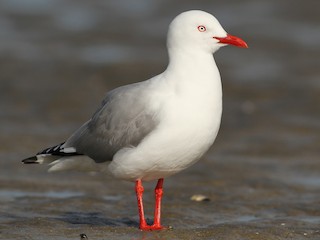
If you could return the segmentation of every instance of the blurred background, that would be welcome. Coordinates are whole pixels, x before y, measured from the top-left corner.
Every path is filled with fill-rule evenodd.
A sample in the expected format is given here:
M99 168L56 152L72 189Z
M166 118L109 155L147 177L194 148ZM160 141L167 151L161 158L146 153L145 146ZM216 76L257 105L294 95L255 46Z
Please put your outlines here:
M166 183L168 197L164 215L168 223L182 229L183 221L174 219L187 217L191 228L205 227L209 229L220 224L248 224L253 228L263 229L291 226L285 229L293 236L319 236L320 212L320 164L319 160L320 150L320 63L320 26L320 1L284 0L169 1L145 0L89 0L0 0L0 203L0 236L15 239L27 234L30 224L39 221L39 231L46 230L45 222L59 230L74 226L135 226L137 222L133 184L115 180L108 176L68 173L48 174L45 166L23 166L19 160L30 156L42 149L64 141L67 137L93 114L106 92L118 86L147 79L163 71L167 66L166 36L168 25L175 16L184 11L192 9L204 10L215 15L227 32L242 38L248 43L249 49L225 47L214 55L222 76L224 92L224 110L221 129L216 142L202 161L186 171L169 179ZM199 192L207 195L213 200L205 205L196 205L188 199L191 195ZM15 233L8 226L20 227ZM153 198L151 193L146 199L151 203Z

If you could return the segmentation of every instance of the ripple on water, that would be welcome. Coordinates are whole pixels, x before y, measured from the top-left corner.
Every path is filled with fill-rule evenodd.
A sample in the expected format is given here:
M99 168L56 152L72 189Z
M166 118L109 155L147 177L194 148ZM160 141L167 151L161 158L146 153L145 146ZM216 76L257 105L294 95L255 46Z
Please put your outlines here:
M64 199L68 198L75 197L83 196L84 194L80 192L70 191L58 191L38 192L32 192L17 190L0 190L0 202L4 202L13 201L18 198L27 197L38 197L53 198Z

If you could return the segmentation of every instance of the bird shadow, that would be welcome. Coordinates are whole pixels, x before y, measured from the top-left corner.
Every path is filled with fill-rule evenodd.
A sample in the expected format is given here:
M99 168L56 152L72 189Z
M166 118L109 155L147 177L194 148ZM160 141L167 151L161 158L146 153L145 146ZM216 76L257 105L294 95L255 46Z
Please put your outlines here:
M110 217L111 218L109 218L102 214L98 212L66 212L59 218L60 222L61 220L70 224L79 225L83 225L104 226L119 226L136 227L139 225L138 222L129 218L120 218L115 219Z

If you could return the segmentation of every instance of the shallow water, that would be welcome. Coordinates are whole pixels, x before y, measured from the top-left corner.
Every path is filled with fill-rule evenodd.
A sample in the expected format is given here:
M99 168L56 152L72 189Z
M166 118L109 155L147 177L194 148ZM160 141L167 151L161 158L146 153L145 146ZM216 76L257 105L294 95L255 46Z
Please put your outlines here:
M319 104L320 100L319 63L320 17L318 13L320 2L312 1L292 0L288 9L288 1L225 1L218 3L210 1L135 1L134 7L130 1L104 1L2 0L0 4L0 173L0 239L79 239L80 233L86 233L89 239L320 239L320 174L319 147L320 113ZM92 114L107 91L117 86L146 79L164 70L167 60L165 37L168 24L175 15L187 9L202 9L215 14L227 31L246 40L250 48L245 50L231 47L221 49L215 56L222 75L224 90L224 111L221 129L215 144L202 161L184 172L165 180L165 190L163 212L163 224L173 226L172 230L156 233L143 233L137 230L138 220L133 184L116 180L99 174L67 173L47 174L45 166L24 166L19 161L46 147L63 141ZM146 183L145 199L147 215L152 216L153 193L154 183ZM210 198L210 202L196 202L189 200L193 194L204 194Z

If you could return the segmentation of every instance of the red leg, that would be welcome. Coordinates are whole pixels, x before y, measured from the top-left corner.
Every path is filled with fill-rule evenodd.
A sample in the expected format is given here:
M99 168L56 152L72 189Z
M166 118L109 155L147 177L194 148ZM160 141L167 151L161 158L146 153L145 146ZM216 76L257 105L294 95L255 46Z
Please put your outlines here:
M138 204L139 214L140 221L139 228L143 230L144 229L148 227L147 223L146 222L144 214L143 201L143 195L144 189L142 185L142 181L141 180L137 180L136 183L135 188L137 199Z
M151 226L154 227L156 229L161 229L165 228L161 226L161 202L163 194L163 183L164 179L162 178L158 180L155 190L155 205L154 220L154 224Z
M160 230L166 228L162 226L161 225L161 200L163 193L163 178L161 178L160 180L159 178L157 185L155 189L155 205L154 220L154 224L150 226L146 222L144 214L143 203L143 195L144 189L142 185L142 181L137 179L135 188L136 192L138 205L140 221L139 228L142 230L150 231L153 230Z

